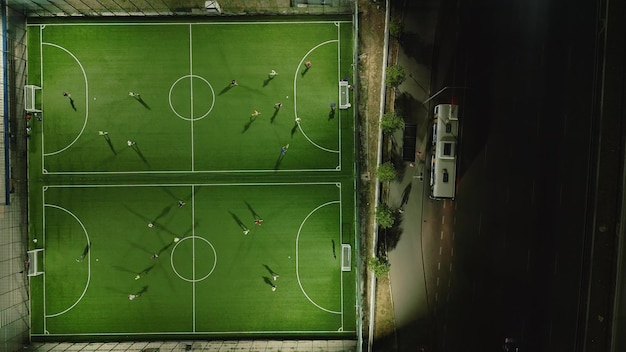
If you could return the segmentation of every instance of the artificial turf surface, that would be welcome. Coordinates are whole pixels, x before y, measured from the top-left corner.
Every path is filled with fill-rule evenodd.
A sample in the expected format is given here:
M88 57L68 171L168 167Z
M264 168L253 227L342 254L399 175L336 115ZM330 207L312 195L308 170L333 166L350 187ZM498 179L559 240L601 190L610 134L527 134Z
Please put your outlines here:
M38 103L42 110L41 121L33 119L29 145L30 208L32 248L45 248L44 274L31 278L32 332L35 339L158 336L356 336L356 257L349 272L341 272L341 244L350 244L355 252L354 111L329 108L331 102L338 102L338 80L352 76L352 29L350 21L286 22L249 22L167 23L53 23L29 25L29 83L43 87ZM262 113L254 119L251 115L255 109ZM269 78L271 69L279 75ZM141 293L131 301L128 295Z

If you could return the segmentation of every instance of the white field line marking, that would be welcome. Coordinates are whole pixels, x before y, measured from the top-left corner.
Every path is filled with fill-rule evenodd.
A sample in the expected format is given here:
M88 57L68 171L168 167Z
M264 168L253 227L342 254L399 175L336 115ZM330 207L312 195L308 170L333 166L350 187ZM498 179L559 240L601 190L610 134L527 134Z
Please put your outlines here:
M193 80L193 55L192 32L192 27L189 23L189 61L190 83L190 117L191 139L191 169L193 172L195 168L194 159L194 109ZM195 330L195 323L194 325L194 332Z
M252 25L256 24L271 25L307 24L325 24L348 23L352 23L352 21L346 20L341 21L304 21L282 22L266 21L244 22L229 21L227 22L173 22L169 23L151 22L146 22L126 23L122 22L104 23L66 23L46 24L46 26L124 26L155 26L190 25L188 24L197 25ZM34 26L40 26L40 24L27 24L27 27Z
M48 188L44 185L42 188L42 216L43 242L42 244L45 249L46 239L46 222L45 207L46 201L45 196L45 192ZM43 331L46 332L47 330L46 306L46 275L44 269L43 280ZM44 267L45 265L46 253L44 249L43 253ZM30 284L30 279L29 282ZM32 321L32 316L31 319Z
M45 157L57 154L62 152L66 150L72 146L80 138L84 131L86 127L89 115L89 89L87 77L84 68L76 56L68 50L58 45L50 43L42 43L43 45L47 45L55 47L64 51L74 59L77 63L82 71L85 83L85 116L83 125L80 132L76 137L70 144L63 148L59 150L53 152L47 153L43 153ZM42 144L42 148L44 147Z
M112 335L116 336L131 335L168 335L172 336L193 334L195 335L199 334L206 335L240 335L264 333L273 334L311 334L315 333L334 334L357 333L353 330L346 331L328 330L317 330L291 331L279 330L265 331L259 330L257 331L209 331L187 332L183 331L177 332L141 332L135 333L131 332L101 333L95 333L49 334L32 334L32 336L103 336Z
M195 248L195 226L192 226L192 280L193 278L192 285L192 328L194 333L196 330L196 309L195 305L196 303L196 278L195 273L196 269ZM191 191L192 199L191 197L192 219L192 224L195 224L195 190L193 184L191 187ZM191 123L193 124L193 120Z
M63 314L67 312L73 308L81 301L85 294L89 286L91 273L90 266L90 249L87 253L88 273L87 282L82 293L75 303L65 310L61 312L53 314L47 315L45 317L55 317ZM72 216L80 225L84 233L87 240L87 243L89 246L90 242L89 236L83 224L77 216L70 211L62 207L56 205L50 204L45 204L45 206L58 209L64 211L68 214Z
M342 227L343 221L342 210L343 208L341 187L341 183L337 183L337 187L339 188L339 231L340 237L339 246L343 245L343 225ZM343 284L344 286L343 279L343 270L340 269L340 298L341 320L341 330L343 330L344 322L344 299Z
M341 54L340 25L337 21L335 24L337 27L337 81L341 80ZM339 143L338 147L339 151L339 158L338 162L339 168L341 165L342 135L341 122L341 109L337 109L338 119L338 127ZM340 99L340 91L338 86L337 94L338 98L337 102L339 105ZM349 97L349 92L348 95Z
M301 223L300 227L299 227L296 239L295 247L296 265L296 270L297 280L300 287L304 295L313 305L322 310L330 313L337 314L342 314L342 311L333 311L322 307L313 301L307 294L302 286L299 274L299 250L298 252L299 244L299 239L302 228L306 222L309 217L318 210L323 207L332 204L339 204L341 201L331 201L318 206L312 210L304 219Z
M40 33L40 75L41 73L40 80L40 86L42 89L42 93L44 88L43 81L44 72L43 61L43 30L46 25L39 25ZM42 152L45 146L44 141L44 137L43 128L45 125L45 121L42 121L42 127L41 140ZM45 168L45 155L43 151L41 155L41 160L42 170L46 169ZM41 98L42 107L41 111L44 111L43 100ZM45 322L44 325L45 327Z
M44 186L50 188L80 188L87 187L98 188L121 187L147 187L182 186L187 187L192 185L197 186L281 186L304 185L335 185L336 187L337 182L292 182L294 183L286 182L270 182L266 183L205 183L207 184L199 183L182 183L176 184L172 183L170 184L166 183L146 184L95 184L91 185L87 184L57 185L50 185Z
M327 44L332 43L338 42L338 40L328 40L330 41L323 42L317 45L308 51L302 58L295 71L294 76L293 98L294 100L294 115L296 119L298 119L297 108L297 84L298 76L300 72L300 69L303 63L306 59L308 55L319 47ZM302 128L299 122L296 122L300 131L307 140L312 144L322 150L333 153L339 153L339 150L334 150L327 148L321 146L312 141L306 134ZM341 132L339 130L339 135Z
M99 171L95 172L87 171L70 171L52 172L46 171L45 174L56 175L96 175L119 174L126 174L130 175L135 174L166 174L185 173L208 174L231 173L249 173L270 172L274 173L279 172L285 173L286 172L326 172L331 171L338 172L342 170L335 168L330 168L326 169L322 168L323 169L290 169L286 170L264 169L240 170L186 170L172 170L150 171Z

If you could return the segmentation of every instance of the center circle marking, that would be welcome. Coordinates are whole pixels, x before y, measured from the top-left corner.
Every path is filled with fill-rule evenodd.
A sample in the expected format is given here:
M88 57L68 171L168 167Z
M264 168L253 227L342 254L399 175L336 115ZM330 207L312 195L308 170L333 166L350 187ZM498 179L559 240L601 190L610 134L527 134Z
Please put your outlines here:
M183 280L190 282L199 282L204 280L210 276L214 270L216 266L217 260L217 256L216 251L212 244L206 239L202 237L193 235L195 236L190 236L180 239L174 246L171 253L170 258L171 266L176 275ZM174 253L176 249L180 244L189 239L198 239L202 240L208 244L211 248L213 252L214 256L214 262L212 267L208 274L200 278L194 279L190 279L183 276L176 270L174 263Z
M176 115L180 118L184 120L190 121L194 121L202 119L208 115L212 110L214 106L215 100L215 93L211 84L204 78L200 76L191 74L192 75L185 75L176 80L171 86L168 95L168 101L171 109L174 113ZM172 103L172 93L176 85L182 80L187 78L192 79L197 78L205 82L210 89L211 90L212 98L211 106L205 114L199 117L186 117L177 112ZM193 96L190 95L190 99L193 99Z

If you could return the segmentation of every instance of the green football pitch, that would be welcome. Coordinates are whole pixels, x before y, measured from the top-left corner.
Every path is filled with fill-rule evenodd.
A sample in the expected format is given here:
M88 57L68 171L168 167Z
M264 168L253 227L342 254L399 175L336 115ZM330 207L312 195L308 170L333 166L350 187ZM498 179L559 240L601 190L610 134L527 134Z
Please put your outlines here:
M34 264L42 274L31 277L31 331L34 339L148 338L286 336L356 337L356 266L358 249L355 220L354 112L349 103L351 92L341 81L353 77L353 25L348 19L310 22L123 22L60 22L28 24L28 84L39 86L35 103L42 112L32 117L29 141L30 228L32 249L43 249Z

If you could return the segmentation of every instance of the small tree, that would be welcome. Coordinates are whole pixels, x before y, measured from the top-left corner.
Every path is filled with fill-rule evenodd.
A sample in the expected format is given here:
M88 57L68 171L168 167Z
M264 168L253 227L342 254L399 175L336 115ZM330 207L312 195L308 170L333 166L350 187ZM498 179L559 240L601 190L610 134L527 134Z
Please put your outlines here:
M396 130L404 126L404 120L394 112L388 112L383 115L380 124L381 130L382 128L383 133L387 134L391 134Z
M379 180L382 182L392 181L396 179L397 177L397 172L391 162L387 162L381 165L380 165L377 171L377 175Z
M382 204L377 207L376 214L376 220L381 228L385 229L390 228L394 225L395 221L393 210L386 204Z
M389 33L392 37L399 38L401 36L403 28L403 24L401 20L397 19L392 19L389 23Z
M374 273L377 279L383 276L388 274L390 269L390 264L386 261L384 261L377 257L373 257L368 260L368 266Z
M386 67L386 77L385 82L387 86L391 87L396 88L405 81L406 77L404 68L398 65L394 65Z

